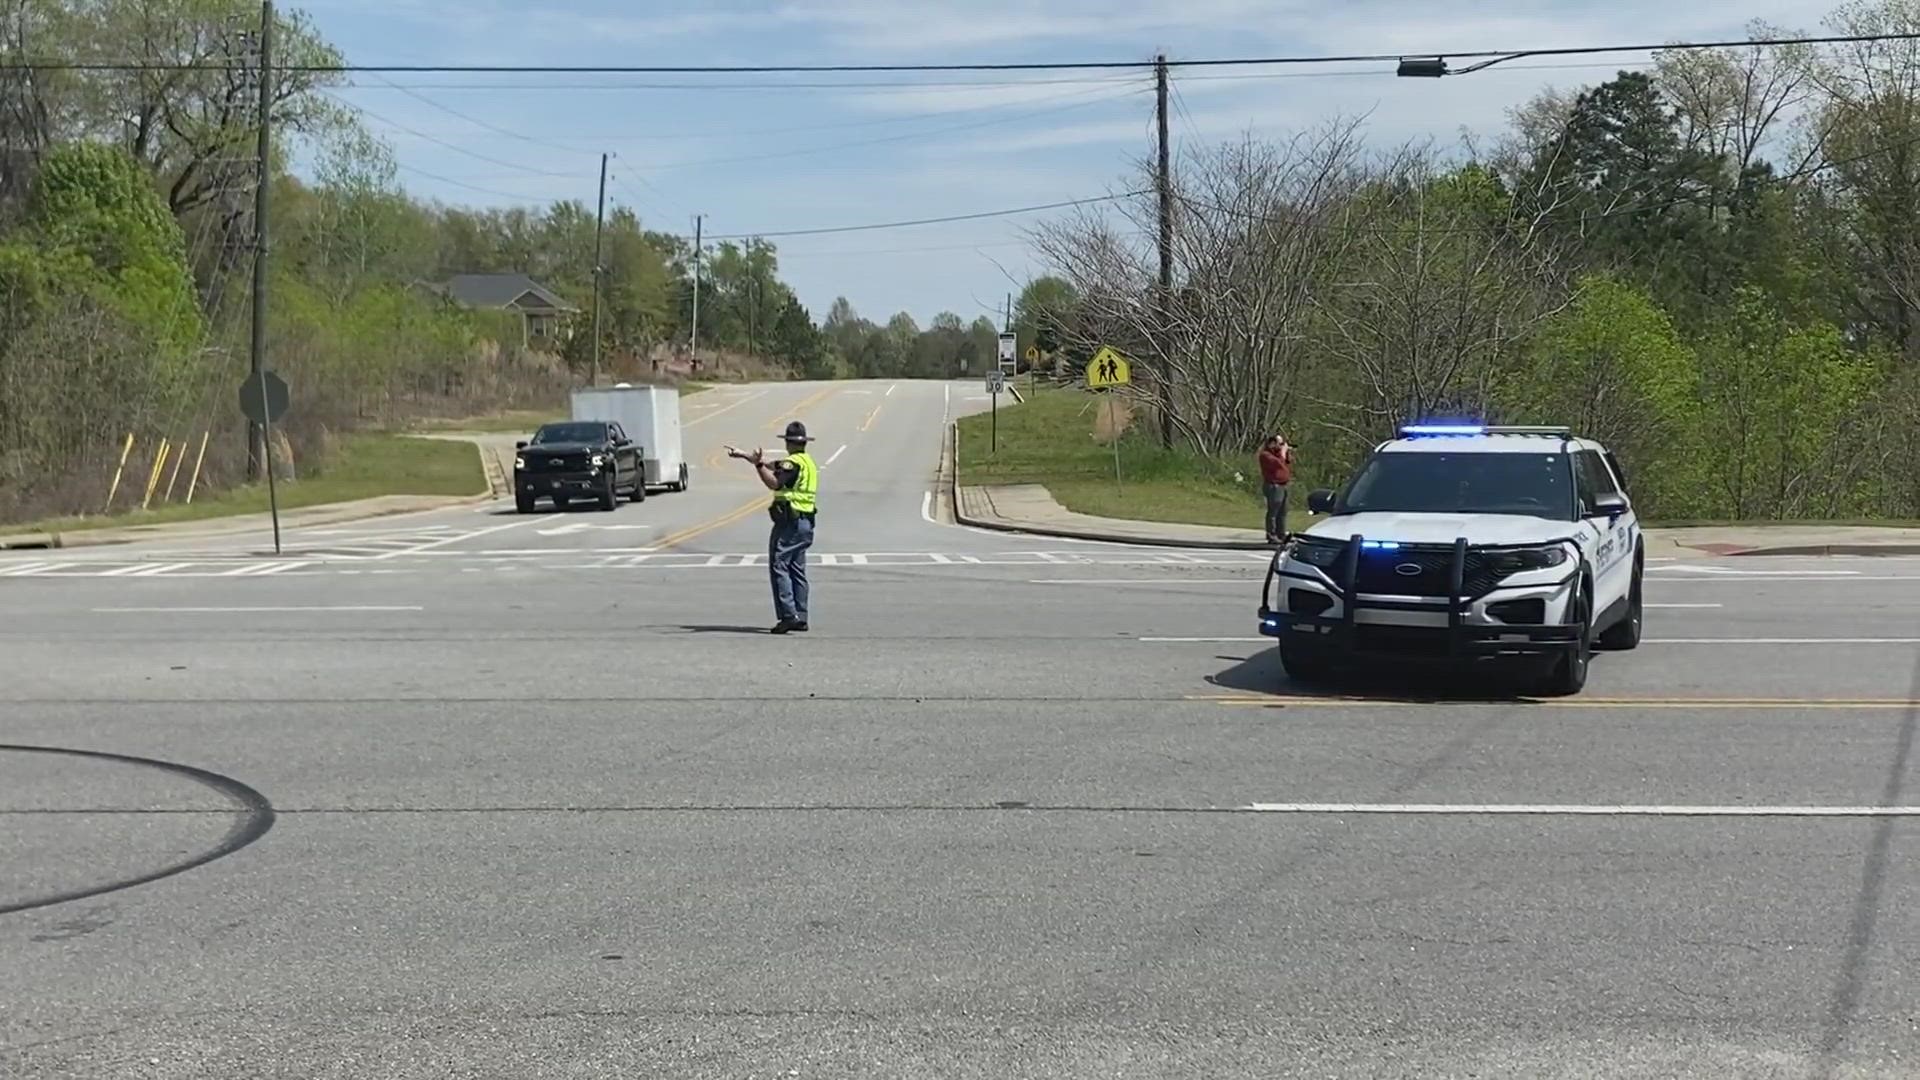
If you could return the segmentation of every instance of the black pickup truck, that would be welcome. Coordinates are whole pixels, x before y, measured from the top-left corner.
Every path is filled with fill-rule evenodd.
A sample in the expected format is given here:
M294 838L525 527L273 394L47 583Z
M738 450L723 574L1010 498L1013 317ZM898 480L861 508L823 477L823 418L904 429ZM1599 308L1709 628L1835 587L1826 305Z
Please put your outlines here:
M570 421L542 425L528 442L518 442L514 470L514 487L518 512L533 513L538 498L550 498L556 509L565 509L573 498L596 498L602 510L614 510L622 492L638 503L646 498L643 449L632 441L618 423L603 421Z

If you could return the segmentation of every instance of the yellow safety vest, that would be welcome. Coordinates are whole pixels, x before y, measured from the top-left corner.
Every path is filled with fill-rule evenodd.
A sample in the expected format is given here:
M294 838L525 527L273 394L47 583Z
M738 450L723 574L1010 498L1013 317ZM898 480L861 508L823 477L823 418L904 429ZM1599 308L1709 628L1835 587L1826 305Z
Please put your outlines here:
M774 495L775 502L785 502L796 514L814 514L817 508L818 467L809 454L801 452L789 455L786 460L797 466L798 474L793 487L777 490Z

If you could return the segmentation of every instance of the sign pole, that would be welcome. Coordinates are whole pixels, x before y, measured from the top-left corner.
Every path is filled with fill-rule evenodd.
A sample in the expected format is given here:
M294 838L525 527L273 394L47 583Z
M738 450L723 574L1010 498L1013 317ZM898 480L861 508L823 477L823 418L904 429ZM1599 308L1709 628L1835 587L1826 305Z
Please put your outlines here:
M282 541L277 500L277 489L273 456L273 433L272 410L270 406L262 409L262 420L264 459L268 484L270 507L274 539L274 550L276 555L282 554ZM268 401L265 369L259 373L259 384L263 405Z
M1108 394L1110 426L1114 455L1116 486L1117 493L1123 494L1123 488L1121 482L1120 444L1120 432L1117 425L1117 409L1113 391L1109 390Z
M991 432L990 441L990 453L997 454L997 405L999 393L999 380L995 379L993 388L990 428Z

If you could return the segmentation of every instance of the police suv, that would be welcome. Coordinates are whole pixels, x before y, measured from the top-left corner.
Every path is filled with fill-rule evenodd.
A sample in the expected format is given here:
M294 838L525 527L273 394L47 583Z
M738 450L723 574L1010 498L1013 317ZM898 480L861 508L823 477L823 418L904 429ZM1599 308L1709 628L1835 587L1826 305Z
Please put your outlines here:
M1592 648L1633 649L1642 638L1643 541L1619 464L1605 448L1564 428L1435 424L1404 427L1400 438L1379 445L1342 491L1316 490L1308 498L1310 512L1328 517L1293 537L1275 556L1262 593L1261 632L1278 639L1281 662L1295 679L1316 681L1364 655L1456 659L1526 658L1542 666L1546 691L1574 695L1585 686Z

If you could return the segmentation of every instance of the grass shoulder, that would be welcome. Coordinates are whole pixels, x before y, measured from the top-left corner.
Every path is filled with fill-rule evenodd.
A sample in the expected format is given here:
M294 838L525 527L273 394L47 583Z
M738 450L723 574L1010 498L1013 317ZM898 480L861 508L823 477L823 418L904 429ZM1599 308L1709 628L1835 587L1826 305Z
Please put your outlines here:
M302 472L298 479L279 481L277 495L282 511L392 495L473 496L488 492L488 485L476 447L467 442L383 434L356 434L343 437L329 458ZM198 521L268 511L270 497L265 483L252 484L183 502L124 513L57 519L0 527L0 533L71 532L92 529Z
M1112 518L1207 525L1260 530L1265 510L1251 462L1222 462L1179 450L1165 450L1151 433L1134 428L1124 403L1078 389L1041 387L1023 404L1005 404L999 409L997 445L993 439L994 418L986 412L959 421L960 481L968 485L1040 484L1070 511ZM1119 428L1120 479L1116 485L1113 440Z

